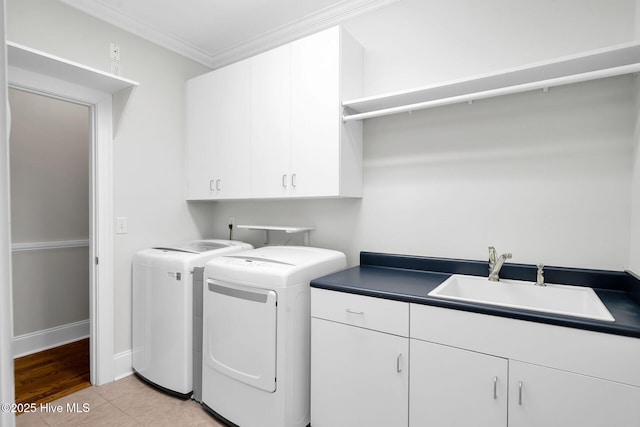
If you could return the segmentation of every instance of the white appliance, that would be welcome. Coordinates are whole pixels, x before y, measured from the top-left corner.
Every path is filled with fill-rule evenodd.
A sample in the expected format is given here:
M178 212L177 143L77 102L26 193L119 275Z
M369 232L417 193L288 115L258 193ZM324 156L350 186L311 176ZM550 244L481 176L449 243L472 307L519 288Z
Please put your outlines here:
M243 427L306 427L310 422L310 280L346 268L346 257L340 252L320 248L287 246L271 246L213 259L206 264L204 272L205 283L203 313L204 317L202 383L202 403L213 414L224 421Z
M148 382L165 391L183 398L190 397L193 387L193 279L193 268L203 266L212 258L254 248L246 243L227 240L198 240L172 245L142 250L135 254L133 260L133 294L132 299L133 324L132 333L133 345L132 366L136 374Z

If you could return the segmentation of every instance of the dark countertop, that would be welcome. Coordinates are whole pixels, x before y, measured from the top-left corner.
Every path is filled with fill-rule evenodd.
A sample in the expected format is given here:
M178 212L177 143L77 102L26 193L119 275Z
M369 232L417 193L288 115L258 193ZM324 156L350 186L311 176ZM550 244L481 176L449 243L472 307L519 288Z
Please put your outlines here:
M311 282L312 287L337 291L479 313L632 337L640 338L640 304L636 297L639 293L640 279L627 272L545 267L545 278L548 283L567 284L577 284L592 287L615 319L615 323L527 310L449 300L426 295L453 274L467 274L479 276L487 276L488 262L420 257L362 252L360 266L351 268L316 279ZM535 266L512 264L503 268L500 277L521 280L535 280Z

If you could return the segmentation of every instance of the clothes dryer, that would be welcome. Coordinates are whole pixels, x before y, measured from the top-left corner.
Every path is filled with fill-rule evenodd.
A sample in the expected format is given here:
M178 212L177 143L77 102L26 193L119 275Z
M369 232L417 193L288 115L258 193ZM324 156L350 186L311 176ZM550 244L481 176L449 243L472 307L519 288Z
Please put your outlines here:
M306 427L310 422L310 280L346 268L346 256L340 252L320 248L287 246L270 246L213 259L205 265L204 275L202 395L202 404L217 417L228 423L244 427Z
M145 381L169 393L184 398L190 397L193 389L193 271L195 267L201 267L213 258L254 248L247 243L227 240L198 240L142 250L135 254L133 259L132 332L133 349L132 366L135 373Z

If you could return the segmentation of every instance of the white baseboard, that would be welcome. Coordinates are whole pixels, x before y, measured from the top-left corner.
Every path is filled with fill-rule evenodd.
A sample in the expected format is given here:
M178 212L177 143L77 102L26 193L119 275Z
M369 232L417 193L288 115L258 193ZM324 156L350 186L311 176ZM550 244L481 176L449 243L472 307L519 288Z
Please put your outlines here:
M88 320L73 323L14 337L13 342L13 358L24 356L86 338L90 337L90 321ZM132 363L132 351L128 350L114 355L114 381L118 380L133 374Z
M13 337L13 357L15 358L31 354L89 337L90 331L90 322L88 318L87 320L59 326L44 330Z
M114 381L118 380L133 374L132 363L132 350L128 350L114 355Z

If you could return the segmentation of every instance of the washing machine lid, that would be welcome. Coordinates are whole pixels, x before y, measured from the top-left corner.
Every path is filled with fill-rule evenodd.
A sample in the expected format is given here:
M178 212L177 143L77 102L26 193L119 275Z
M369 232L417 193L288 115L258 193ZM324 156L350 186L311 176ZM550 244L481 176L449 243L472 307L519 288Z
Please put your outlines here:
M233 242L229 241L201 240L197 241L190 241L167 246L155 247L153 248L155 249L196 254L198 254L227 247L234 246Z
M295 266L296 264L291 263L278 260L260 257L253 256L235 255L228 255L227 258L231 258L241 260L248 262L260 262L274 264L284 265L291 266Z
M248 262L252 261L264 264L269 264L278 265L283 267L302 268L341 256L342 254L336 251L326 249L304 246L268 246L260 248L246 251L240 254L226 256L232 258Z
M274 246L245 251L237 254L214 258L205 265L205 277L229 281L233 283L250 283L254 286L269 288L279 288L306 282L321 276L335 272L346 267L346 258L344 254L333 250L317 248L296 246Z

